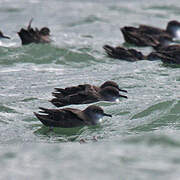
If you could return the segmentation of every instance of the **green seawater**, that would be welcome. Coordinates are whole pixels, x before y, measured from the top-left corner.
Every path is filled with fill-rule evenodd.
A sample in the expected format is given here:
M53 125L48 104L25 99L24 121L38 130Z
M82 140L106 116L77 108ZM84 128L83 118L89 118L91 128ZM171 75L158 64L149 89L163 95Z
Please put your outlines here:
M180 68L165 65L160 61L142 61L132 63L108 58L101 46L108 44L115 46L123 44L124 40L119 28L128 25L147 24L165 28L170 19L180 20L180 1L176 0L145 1L132 0L128 1L104 0L91 1L87 0L54 0L50 1L44 0L1 0L0 5L0 28L5 34L10 36L12 40L1 40L0 57L0 179L5 180L81 180L156 180L180 180ZM44 127L35 117L32 112L38 112L38 107L55 108L49 101L52 97L51 93L55 87L64 87L86 83L99 85L108 80L114 80L123 88L128 91L128 99L123 99L118 103L99 102L95 104L100 106L108 113L113 114L113 118L105 117L100 126L67 129L57 128L51 131ZM26 27L31 18L35 18L31 26L36 27L48 26L51 30L53 42L51 44L39 45L33 44L22 47L17 33L21 27ZM136 48L147 54L153 50L150 48ZM73 105L74 108L84 109L88 105ZM80 139L85 139L87 143L79 144ZM98 142L93 142L93 136L97 136Z

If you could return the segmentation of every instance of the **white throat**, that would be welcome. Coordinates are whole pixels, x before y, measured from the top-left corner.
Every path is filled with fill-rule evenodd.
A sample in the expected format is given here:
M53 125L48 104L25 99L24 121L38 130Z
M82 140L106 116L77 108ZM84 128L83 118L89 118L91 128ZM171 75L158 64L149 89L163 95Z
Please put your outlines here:
M101 114L95 114L94 113L93 118L96 123L98 123L102 122L102 119L103 115Z

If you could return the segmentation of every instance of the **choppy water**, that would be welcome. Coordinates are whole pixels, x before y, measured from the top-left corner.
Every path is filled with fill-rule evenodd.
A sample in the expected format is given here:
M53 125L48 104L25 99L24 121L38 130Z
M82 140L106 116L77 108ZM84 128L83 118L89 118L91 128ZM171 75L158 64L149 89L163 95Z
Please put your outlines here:
M165 27L168 21L174 19L179 20L180 14L180 4L179 0L147 1L115 1L61 0L43 1L37 0L19 1L1 0L0 5L0 14L1 30L12 37L11 41L1 40L0 55L0 165L1 172L0 179L14 180L29 179L60 179L64 180L91 179L117 180L121 179L136 180L152 179L165 180L179 180L180 160L180 69L163 65L161 61L150 62L144 61L134 63L110 59L106 56L102 46L106 44L118 45L124 43L119 28L126 25L148 24ZM54 107L47 101L52 98L51 93L54 87L63 87L85 83L91 83L98 85L107 80L114 80L123 88L128 90L128 99L123 100L119 103L107 103L103 102L97 103L107 112L113 114L113 118L105 118L101 125L97 127L88 127L72 129L56 129L52 132L48 132L34 116L33 112L38 111L38 107ZM31 45L22 47L16 32L22 27L26 26L31 17L34 17L33 27L49 26L51 30L54 42L50 45ZM149 48L140 48L146 54L152 50ZM92 136L98 136L99 142L92 142ZM87 139L87 144L78 143L81 138ZM82 109L88 105L73 106Z

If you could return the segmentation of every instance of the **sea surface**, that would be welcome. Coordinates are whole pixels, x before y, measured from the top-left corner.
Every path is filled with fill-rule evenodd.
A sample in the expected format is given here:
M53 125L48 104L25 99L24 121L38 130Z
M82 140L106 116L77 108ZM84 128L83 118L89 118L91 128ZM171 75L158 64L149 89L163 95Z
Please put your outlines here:
M154 61L148 61L130 62L112 59L107 57L102 47L106 44L116 46L125 43L119 28L128 25L137 26L141 24L153 25L158 27L165 28L169 20L180 20L180 0L174 0L128 0L110 0L50 0L0 0L0 28L5 34L10 36L11 40L0 40L0 171L0 180L100 180L180 180L180 67L165 66L160 60ZM99 126L67 129L56 128L51 132L34 116L33 112L38 112L38 107L55 108L48 100L52 98L51 94L55 87L63 87L87 83L100 85L107 80L116 81L120 87L128 91L128 99L120 99L119 103L100 102L96 104L102 107L106 113L112 114L113 118L105 117ZM50 29L53 41L51 44L34 44L22 46L17 33L21 27L27 27L30 18L34 18L32 26L40 28L47 25ZM137 48L145 54L151 52L152 48ZM83 109L89 105L73 105L71 107ZM87 143L79 144L80 139L85 139ZM93 142L93 136L97 136L98 142Z

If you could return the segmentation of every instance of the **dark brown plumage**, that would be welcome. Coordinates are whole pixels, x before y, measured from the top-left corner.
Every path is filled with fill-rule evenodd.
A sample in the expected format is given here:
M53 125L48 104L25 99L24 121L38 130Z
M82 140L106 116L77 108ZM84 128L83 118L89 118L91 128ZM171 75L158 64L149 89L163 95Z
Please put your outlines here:
M171 42L172 42L174 37L177 37L177 30L180 30L180 23L177 21L173 21L175 20L168 22L168 24L166 30L165 30L151 26L143 25L141 25L137 28L129 26L126 26L120 29L124 37L125 41L131 44L133 44L137 46L152 46L152 47L156 46L160 44L167 44Z
M78 109L71 108L57 109L48 109L40 107L39 109L40 109L39 113L34 112L35 116L46 126L51 127L56 127L69 128L82 126L91 125L95 125L99 123L100 118L104 117L102 116L106 116L113 117L109 114L104 113L103 109L100 107L93 105L91 105L84 110L82 111Z
M107 54L111 57L117 59L125 60L133 62L133 61L146 60L152 61L156 60L160 60L164 62L164 63L173 64L180 64L180 45L159 46L158 45L155 49L157 50L155 52L151 52L150 54L146 56L134 49L127 49L120 47L116 47L114 48L106 45L104 48L105 49Z
M49 101L57 107L60 107L73 104L85 104L92 103L100 101L108 101L112 102L116 101L116 100L121 97L126 98L128 97L120 94L119 95L119 91L117 88L109 86L101 89L97 91L93 89L88 89L84 91L79 91L73 94L66 95L60 94L60 95L57 93L53 93L53 96L57 97Z
M169 46L163 46L156 48L156 51L151 53L147 56L147 59L151 60L152 59L159 59L163 61L164 63L173 64L180 64L180 45L171 45Z
M50 36L50 32L49 28L45 27L41 28L40 30L37 28L34 29L31 27L32 19L31 19L27 28L28 29L21 28L21 29L18 33L19 37L20 37L22 44L22 45L26 45L32 43L50 43L51 41Z
M89 84L84 84L76 86L69 87L63 88L55 88L56 92L52 92L53 96L60 98L70 95L71 95L84 92L93 91L97 92L103 88L110 86L113 87L117 88L118 90L123 92L127 93L127 91L120 88L119 87L117 83L113 81L108 81L104 82L101 86L97 86Z
M108 45L104 45L103 47L108 55L108 56L112 58L124 60L128 61L132 61L132 62L141 60L145 59L145 57L141 52L134 49L127 49L119 46L115 47L110 46Z
M156 46L160 43L158 39L153 37L153 36L146 34L142 32L141 31L140 29L133 27L126 27L128 26L121 28L121 31L123 35L126 42L132 44L136 45L137 46Z

